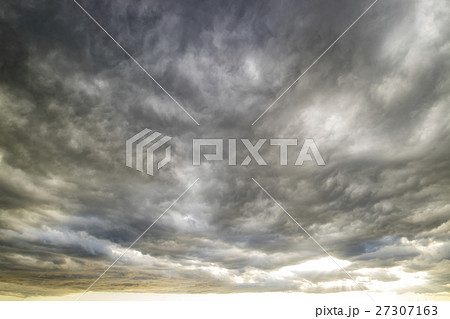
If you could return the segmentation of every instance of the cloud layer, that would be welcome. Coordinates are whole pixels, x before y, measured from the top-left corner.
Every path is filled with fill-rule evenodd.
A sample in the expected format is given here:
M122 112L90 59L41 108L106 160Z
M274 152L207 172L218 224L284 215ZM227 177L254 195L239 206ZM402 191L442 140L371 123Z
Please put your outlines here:
M255 178L367 291L441 294L449 291L450 133L449 97L450 45L450 5L442 1L379 1L313 68L254 125L250 124L372 3L364 1L80 1L87 11L201 123L199 127L103 32L71 1L5 1L1 3L0 94L0 295L32 296L59 295L84 291L197 177L201 179L91 290L102 291L178 293L292 291L323 293L361 289L250 179ZM277 166L278 153L267 154L268 166L227 167L226 162L210 162L194 168L191 163L191 147L193 138L269 138L273 137L314 138L327 165L323 167L308 163L302 166L291 166L297 154L291 152L288 167ZM173 161L153 178L125 167L125 140L147 127L173 137Z

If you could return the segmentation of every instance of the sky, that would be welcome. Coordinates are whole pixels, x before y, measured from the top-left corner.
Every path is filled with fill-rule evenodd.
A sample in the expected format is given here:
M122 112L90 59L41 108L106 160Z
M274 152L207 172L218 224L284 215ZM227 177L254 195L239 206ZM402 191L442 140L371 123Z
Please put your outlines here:
M113 41L74 1L4 1L0 3L0 201L0 298L59 298L81 294L198 178L196 182L89 291L87 297L102 299L101 294L168 294L295 293L325 295L338 293L413 294L417 297L450 299L449 257L450 169L450 3L445 1L407 0L379 0L318 62L307 69L374 1L343 0L295 1L78 1L118 43ZM318 167L312 160L301 166L292 165L300 148L289 148L289 165L279 166L277 150L261 149L269 165L228 166L226 161L203 161L200 166L192 166L192 138L249 139L254 143L260 138L313 138L326 164ZM125 166L125 141L146 127L171 137L172 161L152 176ZM137 64L141 65L198 122L198 126ZM306 69L307 73L256 122L252 124ZM303 227L303 231L254 181L258 183ZM336 264L317 243L335 258ZM135 60L126 55L118 42Z

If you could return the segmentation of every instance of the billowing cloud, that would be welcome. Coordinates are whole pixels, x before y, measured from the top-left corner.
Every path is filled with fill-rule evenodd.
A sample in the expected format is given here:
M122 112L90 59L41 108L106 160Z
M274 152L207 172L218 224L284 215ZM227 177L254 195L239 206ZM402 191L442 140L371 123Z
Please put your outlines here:
M58 295L83 292L197 177L199 181L146 233L94 287L91 291L178 293L296 291L318 293L357 290L361 287L374 292L448 293L450 185L449 41L450 5L419 0L380 1L254 125L250 124L372 3L368 1L79 1L86 9L201 124L194 123L73 1L30 1L0 3L1 38L0 57L0 255L0 295L31 296ZM313 138L327 165L292 166L300 148L289 148L289 166L277 166L279 153L263 148L269 166L227 166L225 161L192 166L191 147L193 138L275 138L280 137ZM145 127L173 137L172 162L152 177L125 167L125 141ZM250 178L254 178L360 283L358 287Z

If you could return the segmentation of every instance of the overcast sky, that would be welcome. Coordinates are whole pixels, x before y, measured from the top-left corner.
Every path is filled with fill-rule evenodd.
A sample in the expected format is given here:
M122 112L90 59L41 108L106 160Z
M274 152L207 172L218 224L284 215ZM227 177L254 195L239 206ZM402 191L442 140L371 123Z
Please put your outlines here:
M373 1L360 0L278 1L78 1L199 123L198 127L73 1L11 1L0 3L0 294L27 297L81 293L198 177L198 181L91 290L104 292L187 293L285 292L328 293L361 289L251 180L255 178L338 262L367 291L441 295L449 292L450 142L450 4L446 1L379 0L254 126L250 125ZM292 166L299 149L292 146L289 166L279 167L277 149L267 155L268 166L227 166L225 161L192 166L192 138L240 138L313 138L327 165ZM146 127L172 137L172 161L152 177L125 166L125 141Z

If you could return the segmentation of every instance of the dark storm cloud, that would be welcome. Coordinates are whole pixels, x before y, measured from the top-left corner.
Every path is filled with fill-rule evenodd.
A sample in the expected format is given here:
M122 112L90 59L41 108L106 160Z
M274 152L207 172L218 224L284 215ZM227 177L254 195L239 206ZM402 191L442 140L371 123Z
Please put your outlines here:
M63 294L82 291L199 176L199 182L133 247L113 269L92 288L98 291L178 292L212 292L279 291L328 292L360 289L339 269L327 264L325 255L251 179L255 177L365 288L380 292L392 282L391 291L448 292L449 171L449 40L448 19L450 7L444 2L406 1L379 1L255 126L250 125L279 94L288 86L370 5L370 1L132 1L84 1L80 2L188 111L202 125L198 126L119 49L72 1L5 1L0 6L1 34L0 61L0 194L1 294L22 296ZM190 157L192 137L241 138L313 137L327 164L324 168L313 165L278 167L278 152L267 152L269 166L227 167L224 162L192 167ZM151 179L124 166L124 141L146 127L174 137L173 161ZM290 148L290 165L300 149Z

